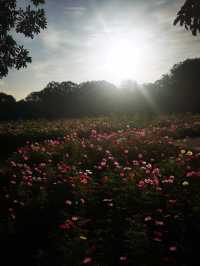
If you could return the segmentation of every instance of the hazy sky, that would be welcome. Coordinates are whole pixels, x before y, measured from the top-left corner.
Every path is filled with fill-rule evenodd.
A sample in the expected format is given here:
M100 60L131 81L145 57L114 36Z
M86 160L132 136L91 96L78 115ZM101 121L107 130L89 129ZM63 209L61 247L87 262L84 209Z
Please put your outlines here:
M45 7L48 19L48 29L33 40L29 39L25 40L22 36L18 36L18 41L31 51L33 63L29 65L27 69L16 71L11 71L7 77L0 81L0 89L5 92L13 95L18 99L25 97L32 91L42 90L49 81L65 81L70 80L78 83L83 81L92 80L107 80L119 85L121 79L131 79L136 80L140 83L154 81L162 76L162 74L167 73L174 64L187 58L196 57L200 56L200 38L193 36L182 28L173 26L173 20L177 12L184 0L66 0L47 0Z

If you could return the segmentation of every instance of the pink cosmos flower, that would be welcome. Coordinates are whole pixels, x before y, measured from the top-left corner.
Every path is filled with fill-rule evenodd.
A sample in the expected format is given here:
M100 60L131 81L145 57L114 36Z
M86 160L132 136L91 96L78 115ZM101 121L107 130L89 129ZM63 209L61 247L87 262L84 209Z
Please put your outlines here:
M176 202L176 200L174 199L170 199L169 202L171 204L175 204Z
M85 202L85 201L82 197L80 200L83 205Z
M143 154L139 153L141 154L138 154L138 158L141 159L143 158Z
M10 162L13 167L16 167L17 166L15 162L13 161Z
M155 224L159 226L165 225L164 224L164 222L162 221L155 221Z
M78 217L76 216L74 216L70 219L73 221L77 221L78 219Z
M152 166L149 162L146 166L147 169L152 169Z
M120 261L126 261L127 260L127 256L121 256L120 259Z
M125 154L128 154L129 152L126 148L124 151Z
M162 242L162 239L159 237L154 237L153 240L158 242Z
M29 158L27 156L23 156L23 158L26 162Z
M169 249L169 251L173 252L177 250L177 247L175 246L170 246Z
M63 230L68 229L67 225L65 224L61 224L60 223L59 228Z
M104 166L106 166L106 161L102 161L101 164L102 168Z
M91 130L92 135L96 135L97 133L97 131L93 129L92 132Z
M145 184L146 183L142 180L141 179L137 185L139 188L144 188Z
M70 206L72 205L72 201L68 200L66 200L65 203Z
M154 178L153 181L156 186L157 186L161 183L160 182L158 178Z
M92 263L92 258L90 257L86 257L83 261L82 263L84 264L88 264Z
M152 219L152 217L151 216L147 216L147 218L146 216L144 220L147 222L147 221L151 221Z
M137 160L133 160L132 162L134 166L139 166L139 162Z

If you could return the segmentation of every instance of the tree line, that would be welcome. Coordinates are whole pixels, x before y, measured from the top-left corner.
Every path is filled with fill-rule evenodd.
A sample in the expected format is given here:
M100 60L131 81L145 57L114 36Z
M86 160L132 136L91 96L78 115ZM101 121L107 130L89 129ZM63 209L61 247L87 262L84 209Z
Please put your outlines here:
M188 59L173 66L169 73L162 76L162 78L153 83L149 83L141 85L134 81L129 80L125 81L118 87L106 81L95 81L85 82L78 84L70 81L66 82L50 82L43 90L30 93L25 99L18 101L12 96L4 93L0 93L0 120L32 119L41 118L45 118L52 119L56 118L92 116L114 114L153 113L178 113L185 112L200 113L200 58L194 59Z

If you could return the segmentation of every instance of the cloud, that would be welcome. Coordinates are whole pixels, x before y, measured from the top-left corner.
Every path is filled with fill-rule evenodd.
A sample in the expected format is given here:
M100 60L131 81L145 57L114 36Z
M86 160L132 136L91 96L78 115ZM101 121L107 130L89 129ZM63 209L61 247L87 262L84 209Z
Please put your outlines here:
M8 84L9 83L4 80L0 80L0 91L6 93L12 93L12 92L9 87Z
M40 35L40 38L42 42L46 47L46 48L55 50L59 48L62 44L63 36L62 37L62 32L58 31L53 27L50 27Z
M86 11L86 7L80 6L71 6L69 7L70 6L64 8L64 15L69 16L77 16L75 17L83 15Z
M50 25L47 30L43 32L40 36L40 40L47 50L47 51L52 52L52 51L60 54L63 50L67 51L68 50L70 52L78 50L77 49L82 50L80 49L84 50L84 47L87 47L87 41L89 37L85 31L85 34L81 34L85 29L83 25L83 29L79 30L80 29L76 30L74 28L70 28L70 25L67 29L65 28Z
M10 87L7 81L3 80L0 80L0 92L3 92L4 93L13 95L14 94L14 90L10 88Z
M5 81L1 80L0 81L0 87L2 87L6 85Z

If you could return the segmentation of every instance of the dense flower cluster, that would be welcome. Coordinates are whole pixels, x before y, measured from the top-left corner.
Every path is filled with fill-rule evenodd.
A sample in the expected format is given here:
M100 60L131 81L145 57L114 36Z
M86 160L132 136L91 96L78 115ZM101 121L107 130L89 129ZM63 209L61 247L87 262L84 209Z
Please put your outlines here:
M66 122L66 129L61 137L46 140L42 142L30 142L16 151L8 161L6 166L1 172L1 204L0 208L1 214L0 224L5 240L14 235L15 245L19 240L22 252L27 254L29 265L66 265L75 266L87 264L96 266L119 265L185 265L189 266L198 255L198 240L200 236L200 198L199 194L200 182L200 154L197 150L187 147L185 140L177 141L177 132L185 122L173 119L164 121L157 121L145 127L136 127L131 119L117 121L107 118L100 118L95 120L77 120ZM11 250L15 259L20 253L16 246ZM194 118L190 120L194 123Z

